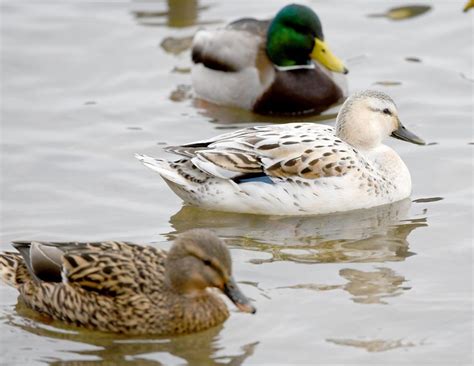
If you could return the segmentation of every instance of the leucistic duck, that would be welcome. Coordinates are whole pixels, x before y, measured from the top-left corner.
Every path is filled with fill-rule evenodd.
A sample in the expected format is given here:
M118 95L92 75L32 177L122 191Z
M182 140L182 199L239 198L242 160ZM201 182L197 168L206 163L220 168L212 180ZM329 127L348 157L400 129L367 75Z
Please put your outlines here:
M232 277L232 266L230 254L226 246L209 230L190 230L178 236L168 253L155 247L136 245L124 242L70 243L16 242L12 245L19 251L0 253L0 279L18 289L21 299L32 309L65 323L95 330L133 335L153 334L158 335L174 335L201 331L224 322L230 316L225 303L207 288L219 288L241 311L254 313L255 309L239 289Z
M159 173L172 190L188 204L212 210L258 214L279 215L303 215L324 214L372 207L402 200L410 195L412 186L409 170L396 152L381 142L389 136L417 144L424 144L423 140L406 129L399 120L397 108L389 95L376 91L365 91L353 95L344 103L337 117L335 127L310 123L294 123L246 128L209 139L180 146L171 147L167 150L183 156L182 160L170 161L137 154L138 159L148 167Z
M343 64L330 50L324 39L321 22L315 12L307 6L292 4L281 9L272 20L258 20L251 18L244 18L231 23L224 28L212 31L202 30L195 35L192 48L192 57L193 61L192 76L193 87L199 98L221 105L241 108L261 114L297 114L320 113L344 98L346 86L345 77L333 73L347 74L347 69Z

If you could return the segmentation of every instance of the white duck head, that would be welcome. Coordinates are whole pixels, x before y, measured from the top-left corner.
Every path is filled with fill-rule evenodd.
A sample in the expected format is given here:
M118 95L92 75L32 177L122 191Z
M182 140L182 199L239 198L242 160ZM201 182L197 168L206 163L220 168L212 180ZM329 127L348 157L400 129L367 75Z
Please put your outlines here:
M344 103L337 117L336 124L336 135L356 148L366 150L375 148L382 143L385 138L391 136L406 141L421 145L426 144L423 140L405 128L399 119L396 106L392 99L384 93L377 91L367 90L352 95Z

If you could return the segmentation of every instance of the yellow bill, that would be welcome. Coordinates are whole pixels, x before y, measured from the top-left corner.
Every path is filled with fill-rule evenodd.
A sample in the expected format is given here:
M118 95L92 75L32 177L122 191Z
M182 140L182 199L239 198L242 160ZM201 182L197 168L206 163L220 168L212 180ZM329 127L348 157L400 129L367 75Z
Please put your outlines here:
M315 45L311 54L311 58L319 63L324 66L331 71L346 74L348 73L348 69L344 65L341 60L332 53L326 43L315 37Z
M469 0L466 4L463 10L465 12L467 12L470 8L474 8L474 0Z

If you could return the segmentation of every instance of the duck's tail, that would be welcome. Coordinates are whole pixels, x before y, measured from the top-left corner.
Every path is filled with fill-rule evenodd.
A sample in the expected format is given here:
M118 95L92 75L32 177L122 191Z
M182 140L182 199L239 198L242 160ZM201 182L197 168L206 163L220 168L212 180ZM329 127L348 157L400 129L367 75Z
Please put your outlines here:
M32 279L28 271L28 270L23 258L20 253L10 252L4 252L0 254L0 279L7 284L13 287L18 288L22 284Z
M181 174L177 168L178 164L167 161L167 160L155 158L145 155L139 154L135 154L135 157L147 167L159 173L163 179L176 185L183 187L187 187L190 185L190 181Z

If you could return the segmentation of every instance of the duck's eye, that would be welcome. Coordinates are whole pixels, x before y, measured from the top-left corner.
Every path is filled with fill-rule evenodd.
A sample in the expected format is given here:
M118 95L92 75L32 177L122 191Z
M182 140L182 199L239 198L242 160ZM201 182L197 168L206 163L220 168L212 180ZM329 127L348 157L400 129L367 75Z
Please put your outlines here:
M391 111L387 108L386 107L383 111L383 113L391 116L392 115Z
M202 261L204 262L203 263L207 266L211 266L211 261L207 259L206 259Z

